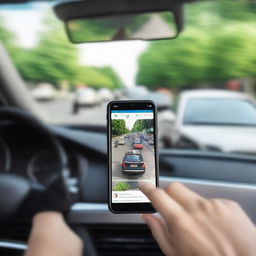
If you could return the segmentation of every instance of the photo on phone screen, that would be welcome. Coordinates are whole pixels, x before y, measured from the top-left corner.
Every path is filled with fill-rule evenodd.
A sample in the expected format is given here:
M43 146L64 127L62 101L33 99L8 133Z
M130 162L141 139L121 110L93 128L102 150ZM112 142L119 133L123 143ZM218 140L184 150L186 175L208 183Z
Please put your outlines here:
M155 142L156 144L155 117L154 109L150 103L149 109L136 107L124 109L111 109L110 117L111 160L111 172L112 204L128 204L151 203L148 199L138 188L138 181L148 182L156 185L156 153L156 149Z

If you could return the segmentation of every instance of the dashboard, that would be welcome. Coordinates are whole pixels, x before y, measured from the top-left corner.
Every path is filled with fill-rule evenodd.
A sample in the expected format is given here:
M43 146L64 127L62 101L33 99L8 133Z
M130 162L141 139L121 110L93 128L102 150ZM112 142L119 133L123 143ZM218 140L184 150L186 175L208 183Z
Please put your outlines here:
M79 127L74 128L61 126L48 126L54 135L58 138L67 154L71 180L77 179L80 186L79 203L74 204L68 218L68 222L84 241L86 245L86 251L84 255L121 255L124 247L128 255L151 255L163 255L153 240L148 229L143 223L139 214L133 214L115 215L109 212L107 206L108 176L107 163L107 142L105 130L92 130ZM255 169L256 157L250 156L225 154L217 152L187 151L182 150L166 149L159 152L160 165L160 184L163 188L172 181L179 181L184 183L200 194L206 197L223 197L238 201L256 223L256 207L254 203L256 199L256 173ZM58 168L54 156L42 137L27 127L12 123L5 123L0 126L0 171L7 171L41 183L47 182L47 177ZM30 223L13 223L13 225L0 225L0 239L26 241L29 233ZM24 248L24 243L20 246Z
M107 166L107 141L105 131L95 131L80 129L75 129L59 126L48 126L60 141L67 155L71 179L78 178L80 186L80 202L103 203L107 203L107 177L108 173ZM208 181L212 181L233 183L256 184L256 173L255 169L256 157L243 155L227 154L215 152L191 151L167 149L160 151L159 155L160 163L160 176L167 177L197 179ZM34 182L38 182L43 184L47 183L47 177L56 171L58 167L53 153L43 138L23 125L11 123L6 123L0 126L0 171L8 172L23 176Z

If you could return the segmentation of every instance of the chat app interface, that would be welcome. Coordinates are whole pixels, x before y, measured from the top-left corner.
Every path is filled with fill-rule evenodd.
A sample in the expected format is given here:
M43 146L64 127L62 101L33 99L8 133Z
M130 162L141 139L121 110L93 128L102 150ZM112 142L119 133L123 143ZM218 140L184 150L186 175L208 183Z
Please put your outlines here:
M111 114L112 164L112 203L148 203L149 201L147 197L138 189L138 181L149 182L155 185L156 183L154 142L154 123L153 119L154 115L153 110L113 110Z

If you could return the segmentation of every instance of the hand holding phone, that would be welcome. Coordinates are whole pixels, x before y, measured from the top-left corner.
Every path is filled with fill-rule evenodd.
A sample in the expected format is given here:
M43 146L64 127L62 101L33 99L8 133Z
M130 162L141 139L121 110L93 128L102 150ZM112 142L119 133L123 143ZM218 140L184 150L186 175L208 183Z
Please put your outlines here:
M148 182L156 186L158 185L158 162L157 139L156 108L153 102L149 101L113 101L108 104L107 110L108 132L108 143L109 187L109 209L114 213L146 213L155 212L149 200L138 188L138 182Z

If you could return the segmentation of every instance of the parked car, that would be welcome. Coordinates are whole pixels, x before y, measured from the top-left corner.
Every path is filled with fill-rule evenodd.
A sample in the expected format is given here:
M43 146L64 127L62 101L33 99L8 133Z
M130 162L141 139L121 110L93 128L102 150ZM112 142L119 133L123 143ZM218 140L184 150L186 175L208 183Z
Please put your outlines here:
M143 157L140 151L138 150L130 150L126 152L121 163L121 165L123 173L130 174L143 174L145 171L146 167L144 162Z
M33 98L39 101L48 101L52 100L56 98L56 91L52 85L48 83L41 83L39 84L38 84L36 88L35 88L31 91Z
M114 95L113 94L109 89L105 88L101 88L98 92L98 94L102 102L109 101L113 100L114 99Z
M101 102L99 97L97 93L94 89L90 88L80 88L82 89L78 89L75 94L75 98L73 106L73 113L78 113L80 107L92 107L100 104Z
M122 138L118 140L118 145L125 145L125 142L124 138Z
M196 148L205 150L240 153L256 153L256 142L255 138L256 130L256 109L255 100L253 97L243 93L221 90L195 90L191 91L188 91L181 94L178 106L177 117L175 128L174 140L177 147L188 148Z
M159 147L162 148L172 148L174 144L173 143L174 125L175 127L176 114L170 109L165 109L158 111L158 137Z
M122 89L115 89L113 92L114 98L116 99L120 99L124 98L124 93Z
M154 141L153 140L149 140L148 143L150 145L154 145Z

